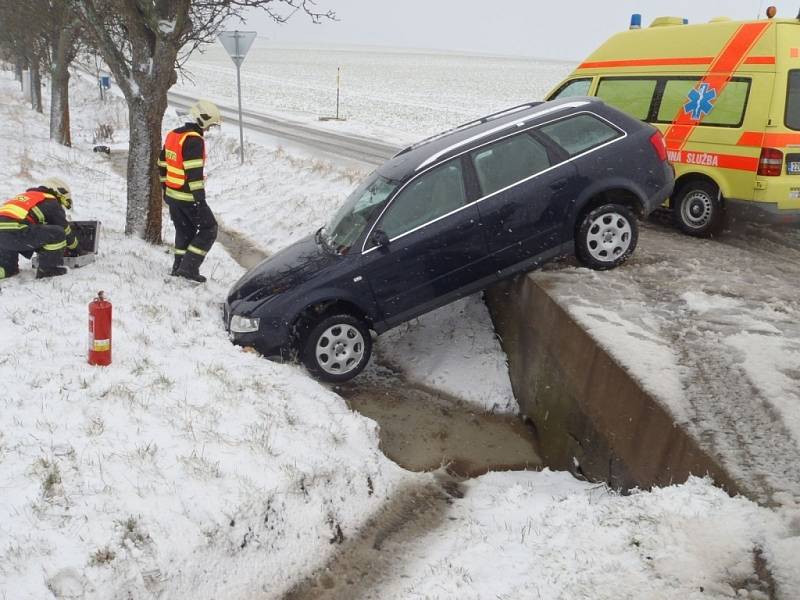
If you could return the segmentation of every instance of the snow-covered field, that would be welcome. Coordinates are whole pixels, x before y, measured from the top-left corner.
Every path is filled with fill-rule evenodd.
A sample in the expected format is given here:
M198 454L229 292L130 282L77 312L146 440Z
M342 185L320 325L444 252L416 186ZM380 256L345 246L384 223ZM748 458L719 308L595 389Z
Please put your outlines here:
M575 67L574 63L555 61L420 51L416 52L330 46L310 49L275 44L257 39L242 67L243 107L271 114L283 114L301 118L327 116L335 113L337 67L341 67L341 114L358 125L358 132L386 139L402 138L394 130L419 137L432 134L480 116L524 102L539 100ZM192 78L180 81L177 87L181 91L215 99L229 105L236 104L236 74L234 65L223 48L215 43L203 54L194 55L187 66ZM350 130L351 124L328 123L327 127Z
M166 276L171 259L167 251L121 235L126 185L105 157L90 153L91 131L109 112L90 99L94 92L76 81L73 102L76 147L67 150L47 142L46 119L23 107L15 83L4 73L0 79L0 191L8 197L57 169L74 184L75 219L101 218L106 226L99 261L58 280L35 281L30 270L0 285L0 374L6 391L0 396L0 599L277 598L327 565L345 565L352 570L322 572L323 584L303 597L322 597L328 591L349 598L347 587L365 582L358 595L377 598L766 598L774 585L777 597L790 598L800 586L800 498L786 496L778 508L765 509L743 498L731 499L705 479L625 497L559 473L495 473L461 484L464 497L434 496L431 505L416 502L415 489L438 487L435 476L404 472L380 454L375 423L350 411L342 399L293 366L274 364L229 345L220 323L217 305L242 269L217 245L208 258L208 284L194 288ZM228 227L240 229L272 250L291 237L273 232L272 222L297 236L327 209L315 212L314 202L333 203L353 182L345 173L263 149L244 169L220 154L229 142L218 138L210 157L228 165L209 179L209 200ZM85 365L86 305L100 287L108 292L115 306L114 363L106 369ZM283 179L301 184L266 197L263 209L236 223L235 216L253 201L242 185L264 173L263 189L273 191ZM467 301L460 310L431 318L445 332L461 333L452 315L477 309ZM408 332L426 352L438 346L418 330ZM444 369L460 375L456 357ZM759 579L763 562L774 581ZM395 345L408 343L398 331Z

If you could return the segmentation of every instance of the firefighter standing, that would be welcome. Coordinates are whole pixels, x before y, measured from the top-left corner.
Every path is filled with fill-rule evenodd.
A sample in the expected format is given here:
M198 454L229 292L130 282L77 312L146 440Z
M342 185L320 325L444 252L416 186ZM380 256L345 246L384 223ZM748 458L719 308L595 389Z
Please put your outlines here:
M175 255L171 275L178 276L197 282L205 282L206 278L199 274L199 268L217 236L217 223L212 212L206 203L204 185L205 145L203 134L212 126L222 124L218 107L210 102L201 99L189 110L192 121L168 133L159 159L159 172L166 201L175 230Z
M0 205L0 280L19 274L18 258L20 253L30 259L35 251L39 254L39 262L36 274L37 279L67 274L67 269L62 266L65 250L75 250L78 246L78 241L66 216L65 209L70 209L72 205L71 196L68 185L58 178L49 178L38 187L32 188Z

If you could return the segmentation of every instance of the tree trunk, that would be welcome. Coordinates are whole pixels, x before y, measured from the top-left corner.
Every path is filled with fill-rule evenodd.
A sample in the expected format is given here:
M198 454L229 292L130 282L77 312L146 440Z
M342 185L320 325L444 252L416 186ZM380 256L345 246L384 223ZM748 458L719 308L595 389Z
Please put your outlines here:
M71 146L70 116L69 109L69 82L70 76L69 67L73 58L74 29L68 28L60 31L54 53L51 75L50 135L50 139L66 146Z
M130 146L127 169L128 184L126 222L125 234L141 236L148 242L156 244L161 242L162 214L162 193L158 175L157 163L161 147L161 125L166 107L166 93L163 100L136 98L134 102L129 102Z
M40 66L38 60L31 61L31 104L33 109L40 113L43 112L42 102Z
M18 61L16 62L15 63L15 80L20 81L18 82L22 83L22 76L23 70L22 63Z

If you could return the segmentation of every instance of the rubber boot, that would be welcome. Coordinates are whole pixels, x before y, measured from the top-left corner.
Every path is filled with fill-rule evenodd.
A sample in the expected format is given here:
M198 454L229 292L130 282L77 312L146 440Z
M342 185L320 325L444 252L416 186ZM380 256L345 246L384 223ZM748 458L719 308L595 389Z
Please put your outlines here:
M170 274L172 276L178 276L178 273L179 269L183 256L184 255L175 255L173 265Z
M58 266L54 267L45 268L39 267L36 273L36 279L40 279L66 275L69 270L65 267Z
M177 272L177 276L199 283L205 283L207 278L199 274L199 268L205 258L195 253L188 252L183 257Z

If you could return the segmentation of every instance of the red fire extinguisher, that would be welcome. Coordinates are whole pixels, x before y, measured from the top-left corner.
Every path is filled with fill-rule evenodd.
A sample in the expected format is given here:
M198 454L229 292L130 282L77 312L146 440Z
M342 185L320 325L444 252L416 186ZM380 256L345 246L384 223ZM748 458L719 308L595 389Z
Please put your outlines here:
M104 296L104 291L100 291L97 296L89 305L89 343L88 362L92 365L106 366L111 364L111 341L112 319L112 305Z

